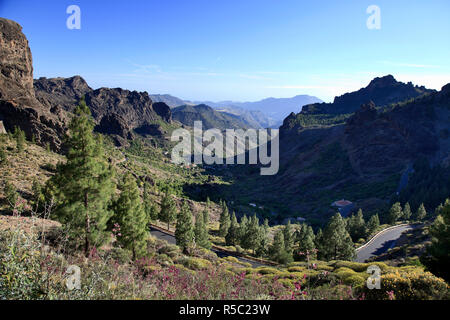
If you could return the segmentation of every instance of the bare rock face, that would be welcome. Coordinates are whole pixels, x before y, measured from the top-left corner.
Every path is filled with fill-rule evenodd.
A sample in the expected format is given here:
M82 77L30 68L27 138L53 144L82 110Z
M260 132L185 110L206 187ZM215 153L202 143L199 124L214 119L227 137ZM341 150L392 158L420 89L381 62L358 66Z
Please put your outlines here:
M50 78L50 79L42 77L37 80L34 80L34 89L36 97L42 104L51 108L60 108L71 113L79 101L82 97L92 90L81 76L75 76L68 78Z
M80 100L84 95L86 103L89 107L96 125L95 130L100 133L111 135L116 143L116 145L127 145L127 139L134 139L135 133L163 137L164 131L157 125L161 120L170 123L172 120L172 114L170 108L164 103L153 103L148 93L144 92L131 91L118 88L101 88L94 90L90 88L84 79L79 76L69 78L55 78L51 79L43 78L34 81L34 87L36 96L41 103L49 108L52 113L61 117L67 112L72 112Z
M3 121L0 121L0 134L7 134L7 132L3 124Z
M11 20L0 18L0 93L0 99L5 100L9 100L25 98L29 96L33 98L33 77L32 58L27 39L21 31L21 26Z
M170 108L166 103L162 102L157 102L152 105L152 106L155 112L163 119L167 122L170 123L172 122L172 113Z
M61 143L61 138L65 130L65 124L61 119L51 113L49 109L45 108L35 97L33 86L33 73L31 52L26 38L22 31L21 26L15 22L4 18L0 18L0 118L3 122L6 130L12 131L15 125L25 131L26 135L29 139L34 136L37 143L43 144L48 143L55 150L59 150Z
M36 142L42 145L49 143L52 149L56 151L61 149L62 140L75 107L83 96L91 110L98 132L112 135L118 145L126 144L128 139L132 139L136 130L146 134L155 134L159 136L163 135L163 130L154 125L162 121L171 122L172 115L169 107L163 103L153 104L151 99L147 92L140 92L118 89L103 88L93 90L80 75L69 78L41 78L33 81L32 57L28 43L20 25L8 19L0 18L0 119L7 130L12 131L16 125L24 130L28 139L34 136Z

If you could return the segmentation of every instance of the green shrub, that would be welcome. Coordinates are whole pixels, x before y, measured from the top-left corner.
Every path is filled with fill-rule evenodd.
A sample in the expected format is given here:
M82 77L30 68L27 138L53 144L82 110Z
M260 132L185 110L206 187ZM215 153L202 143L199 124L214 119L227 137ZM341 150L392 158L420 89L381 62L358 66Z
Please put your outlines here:
M381 290L370 290L363 286L363 291L365 292L367 299L388 300L389 296L388 292L392 292L395 299L400 300L413 300L450 299L449 287L443 279L439 278L428 272L401 272L397 271L393 273L389 273L381 276Z
M358 288L363 286L366 284L366 280L364 277L355 274L345 278L343 281L345 284L349 285L354 288Z
M9 231L0 233L0 296L3 299L20 299L24 300L33 299L39 299L43 294L42 288L43 284L43 278L41 273L40 258L40 249L39 242L35 236L26 234L21 231Z
M115 247L111 249L108 253L111 258L122 264L122 263L126 263L131 261L132 255L130 251L122 248Z
M294 289L295 288L294 283L295 282L289 279L284 278L276 280L283 285L285 287L290 289Z
M279 275L281 272L277 269L269 267L259 267L261 268L257 268L256 271L257 272L264 275L270 274L274 274Z
M187 257L183 259L182 258L181 263L187 268L193 270L199 270L206 269L211 266L211 263L207 260L201 258L191 257Z
M306 268L305 267L295 266L291 266L293 267L288 267L288 271L291 272L302 272L306 270Z

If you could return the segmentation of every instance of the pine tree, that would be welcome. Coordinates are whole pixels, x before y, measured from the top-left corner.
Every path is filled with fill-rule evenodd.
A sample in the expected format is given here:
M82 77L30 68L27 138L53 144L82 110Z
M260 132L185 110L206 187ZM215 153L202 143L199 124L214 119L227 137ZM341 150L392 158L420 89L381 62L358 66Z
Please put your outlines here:
M6 203L11 210L14 209L15 206L18 199L18 195L17 190L14 185L9 182L10 181L5 180L4 182L3 191L4 196L6 201Z
M421 259L431 272L443 278L448 282L450 281L450 199L446 199L444 206L440 208L438 215L430 228L430 234L432 238L432 242L427 251L430 256L425 256Z
M158 212L157 207L151 200L149 195L149 191L150 187L147 181L144 183L143 198L143 202L144 210L146 214L147 223L149 223L158 219Z
M324 239L323 232L321 228L319 228L316 234L315 239L315 244L317 251L318 258L321 260L325 260L326 258L327 252L326 247L327 249L325 242L324 244Z
M299 241L298 252L296 252L296 256L299 260L303 260L306 256L307 252L309 254L311 258L315 258L316 254L314 253L314 249L316 249L315 238L314 232L311 226L303 225L299 234Z
M293 251L294 242L294 238L292 228L290 221L289 219L287 223L284 227L283 230L283 234L285 249L286 252L292 255Z
M203 222L206 228L208 227L209 223L209 206L206 206L203 211L202 214L202 216Z
M211 248L211 244L209 240L209 236L208 231L204 222L204 219L203 214L197 214L195 220L194 235L196 244L204 248L209 249Z
M270 248L269 252L271 259L280 263L285 264L286 264L293 261L293 259L292 254L286 252L285 247L283 230L279 229L275 234L273 242L271 247Z
M219 228L219 234L221 237L225 237L228 233L228 229L230 228L230 217L229 213L228 208L225 202L221 202L222 209L221 214L219 220L220 225Z
M165 188L165 192L163 197L161 201L161 206L160 211L158 215L158 219L163 222L167 223L167 229L170 230L170 223L174 221L175 220L177 211L175 203L170 194L168 188Z
M380 225L380 221L378 215L379 214L375 214L374 216L373 214L369 220L368 225L368 233L369 235L373 233L379 226Z
M404 204L403 213L403 217L405 220L409 220L411 216L412 215L410 206L409 202L406 202L405 206Z
M16 148L19 153L23 151L25 147L26 138L25 137L25 132L18 127L15 127L14 132L14 134L13 134L16 141Z
M269 232L269 228L268 219L265 219L263 225L259 227L258 239L258 243L255 254L260 257L263 256L267 255L269 248L269 240L268 236Z
M188 205L187 202L184 202L180 211L177 217L176 227L175 234L176 244L182 249L184 253L187 253L188 249L192 244L194 240L194 234L192 222L192 214Z
M347 229L353 240L357 241L361 238L365 238L367 232L364 219L363 214L361 209L359 209L356 215L352 215L352 216L348 221Z
M235 214L233 211L231 218L231 221L230 226L228 229L227 235L225 237L226 245L231 246L237 245L239 241L240 231L240 227Z
M392 225L393 224L402 216L402 210L401 206L399 202L397 202L393 204L389 212L389 221Z
M246 238L248 231L249 220L245 214L241 219L239 226L239 240L238 240L240 244L244 244L245 247L245 243L247 240Z
M45 197L44 193L43 186L36 178L34 180L33 178L32 190L32 194L31 203L34 209L37 211L43 207L45 202Z
M417 221L421 221L426 218L427 213L423 203L422 202L418 209L416 213L416 219Z
M352 240L350 236L345 227L345 223L340 214L336 213L330 220L328 224L323 233L323 244L326 244L326 248L324 245L325 258L328 260L352 260L355 254L355 251Z
M57 172L49 181L49 185L56 199L56 208L54 212L55 218L67 226L70 239L76 242L83 239L85 255L89 253L92 245L100 246L109 238L106 230L108 221L111 216L109 209L110 202L115 189L112 179L113 172L104 157L103 142L100 136L95 137L93 133L94 123L91 117L89 109L82 98L69 127L70 136L66 140L69 149L67 156L67 162L58 166Z
M114 206L114 221L118 223L120 227L121 233L117 240L125 248L131 251L134 259L142 257L146 252L147 226L148 220L142 204L139 190L134 177L129 172L123 177L123 182L118 186L121 191L120 195Z
M259 221L255 214L250 220L248 224L245 240L243 244L244 248L252 250L254 254L256 250L261 237L260 230Z

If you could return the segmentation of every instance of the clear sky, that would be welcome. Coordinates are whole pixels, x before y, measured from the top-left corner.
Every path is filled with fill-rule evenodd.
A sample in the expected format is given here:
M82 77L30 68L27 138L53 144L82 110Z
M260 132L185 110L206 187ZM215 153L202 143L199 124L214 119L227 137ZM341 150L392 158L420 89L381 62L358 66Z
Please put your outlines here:
M29 41L33 56L34 78L80 75L86 79L91 87L117 87L154 93L168 93L188 100L229 100L252 101L267 97L288 97L300 94L311 94L328 101L337 95L366 86L373 77L392 74L399 80L439 89L450 80L450 0L346 0L336 1L314 0L309 1L293 0L221 0L144 0L110 1L92 0L0 0L0 16L20 22ZM66 8L73 3L81 8L81 30L68 30ZM366 11L369 5L377 5L381 11L381 30L369 30L365 23L370 15Z

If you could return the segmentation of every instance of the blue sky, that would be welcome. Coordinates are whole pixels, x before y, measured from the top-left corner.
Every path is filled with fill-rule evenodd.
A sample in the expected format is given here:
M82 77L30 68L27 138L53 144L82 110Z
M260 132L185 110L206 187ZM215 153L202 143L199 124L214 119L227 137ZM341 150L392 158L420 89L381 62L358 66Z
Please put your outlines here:
M450 81L450 1L446 0L387 0L326 1L274 0L230 0L224 1L202 0L156 1L152 0L102 1L98 0L68 1L0 0L0 16L20 22L29 41L33 56L34 78L80 75L86 79L91 87L117 87L154 93L168 93L188 100L229 100L252 101L267 97L288 97L300 94L311 94L329 102L335 96L367 85L373 77L392 73L397 79L437 89ZM69 30L66 26L66 8L73 3L81 8L81 30ZM378 5L381 11L381 30L369 30L365 23L370 15L365 11L369 5Z

